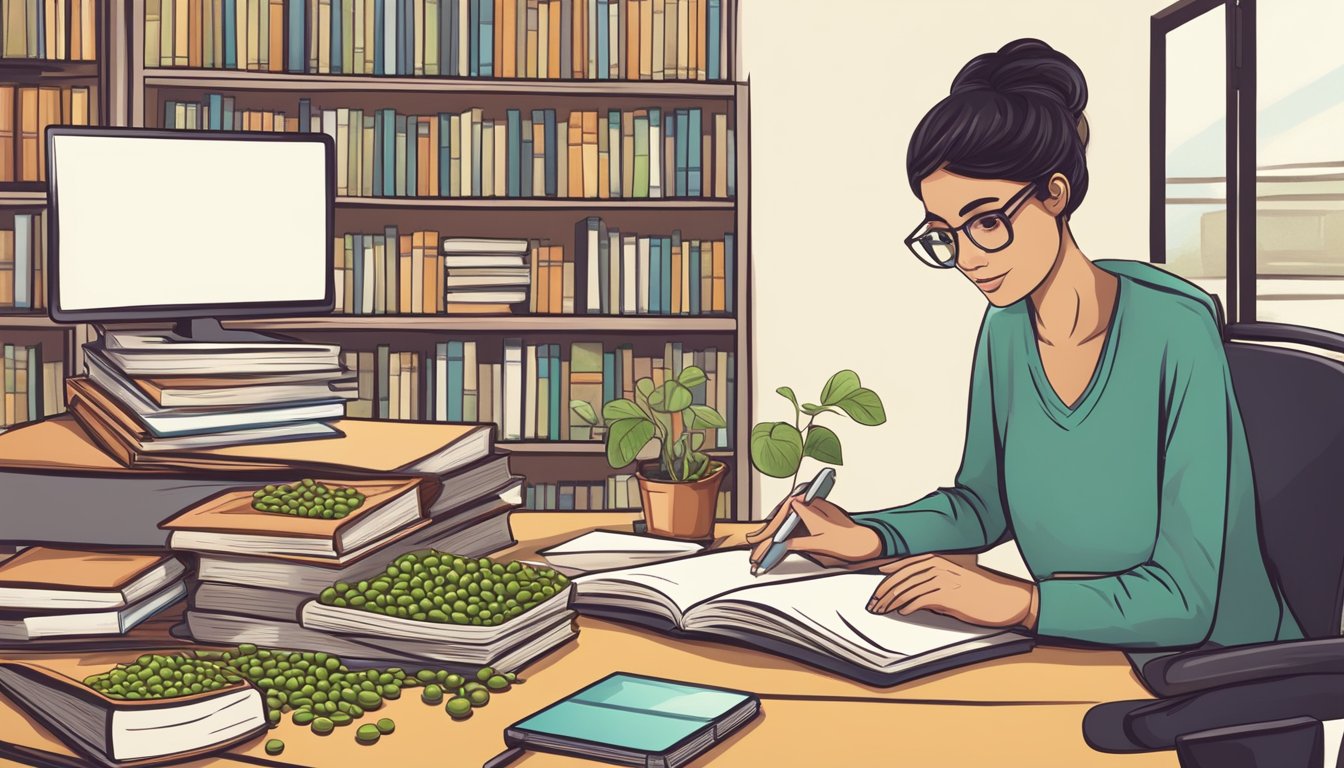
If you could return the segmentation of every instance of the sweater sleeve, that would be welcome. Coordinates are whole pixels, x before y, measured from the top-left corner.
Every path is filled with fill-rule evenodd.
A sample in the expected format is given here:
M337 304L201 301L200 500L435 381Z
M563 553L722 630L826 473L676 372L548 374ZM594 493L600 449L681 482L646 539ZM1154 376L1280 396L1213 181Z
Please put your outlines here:
M883 556L900 556L937 551L984 549L998 541L1006 530L1004 506L1002 502L1001 452L994 414L989 336L991 314L987 313L981 325L973 363L963 459L953 487L939 489L919 500L905 505L852 515L855 522L873 529L882 541Z
M1153 549L1147 561L1119 574L1083 579L1050 578L1040 582L1037 634L1132 648L1171 647L1197 644L1205 640L1212 626L1221 567L1229 498L1229 471L1237 413L1226 356L1212 320L1205 317L1202 331L1169 340L1162 360L1161 442L1158 521Z

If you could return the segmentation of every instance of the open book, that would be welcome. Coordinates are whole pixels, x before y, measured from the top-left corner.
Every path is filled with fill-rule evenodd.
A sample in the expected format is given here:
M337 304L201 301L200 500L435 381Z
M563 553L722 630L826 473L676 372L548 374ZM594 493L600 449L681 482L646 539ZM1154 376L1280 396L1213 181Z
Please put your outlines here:
M710 635L789 657L872 685L891 686L919 676L1030 649L1034 641L1030 635L1010 630L979 627L924 610L911 615L869 613L865 605L885 575L826 568L799 554L790 554L772 570L760 576L750 575L749 549L729 549L654 564L591 574L574 579L572 604L579 612L697 635Z

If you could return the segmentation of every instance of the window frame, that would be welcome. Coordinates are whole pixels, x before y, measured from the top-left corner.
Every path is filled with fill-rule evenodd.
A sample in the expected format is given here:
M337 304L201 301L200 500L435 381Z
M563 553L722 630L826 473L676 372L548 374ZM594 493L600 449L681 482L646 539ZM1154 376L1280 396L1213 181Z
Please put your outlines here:
M1225 141L1227 280L1226 312L1229 324L1254 323L1256 315L1256 88L1255 0L1181 0L1151 16L1150 71L1150 262L1162 265L1166 260L1166 127L1167 33L1217 8L1224 8L1226 84Z

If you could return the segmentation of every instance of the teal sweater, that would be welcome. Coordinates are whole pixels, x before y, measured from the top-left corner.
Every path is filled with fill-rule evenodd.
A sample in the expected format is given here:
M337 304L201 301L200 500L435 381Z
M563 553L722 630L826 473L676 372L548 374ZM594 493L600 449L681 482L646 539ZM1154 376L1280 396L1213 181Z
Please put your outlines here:
M1249 454L1211 298L1191 284L1144 262L1109 260L1095 264L1118 277L1119 288L1113 318L1093 378L1072 410L1059 399L1044 373L1026 300L986 311L975 351L964 456L954 487L942 488L914 503L853 516L877 532L887 556L939 551L982 550L1013 536L1039 588L1038 635L1133 649L1171 648L1205 643L1231 645L1302 637L1299 629L1270 581L1260 553Z

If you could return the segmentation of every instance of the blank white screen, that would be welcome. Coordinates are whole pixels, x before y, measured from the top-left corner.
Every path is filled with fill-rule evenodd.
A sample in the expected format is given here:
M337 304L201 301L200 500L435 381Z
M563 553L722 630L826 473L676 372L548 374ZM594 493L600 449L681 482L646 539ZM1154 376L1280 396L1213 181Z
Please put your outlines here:
M325 158L323 144L314 142L53 135L59 247L59 306L66 311L207 304L320 302L325 296L327 251Z

